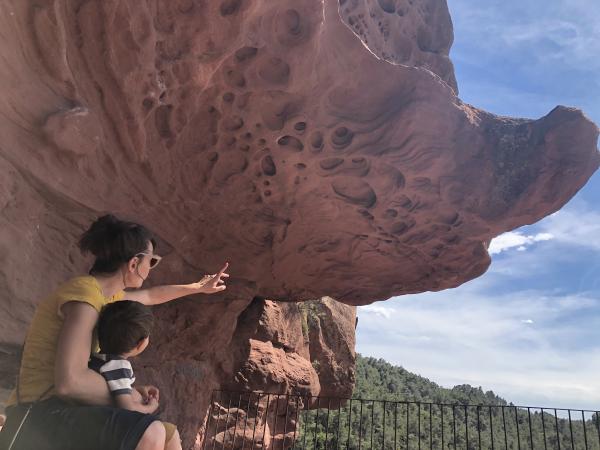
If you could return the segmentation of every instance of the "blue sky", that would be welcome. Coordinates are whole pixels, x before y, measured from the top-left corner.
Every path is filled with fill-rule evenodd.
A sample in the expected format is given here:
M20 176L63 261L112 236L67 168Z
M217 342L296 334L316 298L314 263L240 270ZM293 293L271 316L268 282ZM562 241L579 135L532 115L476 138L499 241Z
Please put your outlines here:
M360 308L356 350L365 355L380 357L445 386L467 383L493 390L510 401L524 405L600 409L600 171L562 210L533 225L500 236L491 242L492 265L485 275L456 289L440 292L401 297ZM454 24L455 42L451 52L462 100L497 114L538 119L559 104L578 107L600 125L600 0L485 0L448 0Z

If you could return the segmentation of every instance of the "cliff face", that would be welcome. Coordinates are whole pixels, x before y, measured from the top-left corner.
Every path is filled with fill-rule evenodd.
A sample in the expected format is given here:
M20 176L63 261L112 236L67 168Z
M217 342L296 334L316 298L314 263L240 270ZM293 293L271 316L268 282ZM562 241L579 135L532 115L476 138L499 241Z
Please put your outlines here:
M484 273L490 262L486 247L493 236L553 213L572 197L598 167L597 127L576 110L561 106L536 121L494 116L460 101L448 52L452 41L452 27L446 4L438 0L340 0L222 1L176 0L144 2L65 0L8 0L0 3L2 112L0 155L0 344L19 346L36 303L62 280L85 271L89 263L76 252L77 237L94 218L107 211L147 224L160 237L159 252L166 257L151 282L193 281L228 259L233 277L226 292L203 303L185 300L157 309L161 330L154 339L152 354L165 359L158 364L145 359L147 378L163 380L173 402L166 405L171 419L185 424L188 443L209 402L208 393L235 374L239 386L280 386L312 392L343 387L346 382L331 368L318 373L306 356L320 350L328 366L335 367L333 357L312 340L306 349L296 330L273 336L263 329L245 331L241 314L259 314L251 298L296 301L330 296L353 306L404 294L453 287ZM310 332L326 343L330 329L321 325ZM277 322L291 321L287 305L279 310Z
M293 442L298 416L301 409L315 407L303 397L326 396L347 398L352 395L355 377L354 327L356 318L355 307L342 304L327 298L303 303L278 303L266 300L257 299L240 315L228 358L222 369L230 376L225 376L220 386L221 392L215 393L211 400L211 416L207 418L207 442L230 443L233 448L288 448ZM234 393L256 391L272 394L288 394L300 396L291 398L298 401L286 402L284 397L270 396L253 402L254 397L240 397ZM247 417L259 430L259 435L254 435L255 447L250 447L253 440L248 426L241 428L242 418L245 426ZM233 437L237 434L238 447L233 445ZM334 408L338 405L335 400L327 406ZM220 420L221 415L229 416L231 420Z

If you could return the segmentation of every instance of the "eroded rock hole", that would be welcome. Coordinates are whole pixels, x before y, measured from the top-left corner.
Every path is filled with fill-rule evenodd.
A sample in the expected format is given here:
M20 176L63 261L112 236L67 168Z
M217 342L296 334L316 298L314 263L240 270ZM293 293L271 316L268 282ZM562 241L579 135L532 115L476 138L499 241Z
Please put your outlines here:
M287 82L289 77L290 71L290 67L286 62L279 58L274 57L266 60L261 66L258 72L261 77L266 81L274 84L278 84Z
M255 57L258 51L259 50L255 47L246 46L239 49L235 52L235 57L238 62L243 62L251 59Z
M331 170L341 165L344 161L344 159L338 158L327 158L329 159L322 160L320 163L320 167L324 170Z
M143 108L147 110L150 110L153 106L154 105L154 101L150 98L145 98L142 103Z
M276 173L276 166L271 156L267 155L262 159L261 164L261 168L263 173L268 176L274 176Z
M331 137L331 141L335 148L340 149L347 147L352 141L354 136L354 133L346 127L338 127L334 132Z
M238 116L227 117L223 122L223 126L226 130L230 131L234 131L240 129L244 124L244 122L242 118Z
M394 0L378 0L378 3L381 9L385 12L390 14L394 13L396 9L395 2Z
M287 136L280 137L277 141L278 144L283 147L296 152L301 152L304 147L303 143L298 139L292 136L286 135Z
M226 0L221 3L220 8L220 12L221 16L226 16L231 15L237 12L241 4L241 0Z
M310 139L310 143L312 147L314 152L318 152L321 151L324 145L324 140L322 132L318 131L311 133Z
M284 14L284 23L289 33L293 35L297 35L301 33L302 29L301 24L301 19L300 15L297 10L292 9L288 9Z
M345 177L347 178L340 178L333 181L332 186L334 192L344 200L349 203L359 205L368 208L374 206L377 200L376 194L369 184L362 180L353 178Z
M294 125L294 129L299 132L301 132L305 131L306 127L306 122L298 122Z

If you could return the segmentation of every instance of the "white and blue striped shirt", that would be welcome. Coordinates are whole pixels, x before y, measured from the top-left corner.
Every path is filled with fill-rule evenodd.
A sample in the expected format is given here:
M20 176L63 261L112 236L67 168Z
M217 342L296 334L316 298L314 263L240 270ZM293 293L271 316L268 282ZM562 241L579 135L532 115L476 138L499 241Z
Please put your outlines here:
M118 355L100 354L94 353L91 357L88 366L93 370L101 374L107 382L108 388L112 395L132 394L132 386L135 381L135 378L131 364L128 360Z

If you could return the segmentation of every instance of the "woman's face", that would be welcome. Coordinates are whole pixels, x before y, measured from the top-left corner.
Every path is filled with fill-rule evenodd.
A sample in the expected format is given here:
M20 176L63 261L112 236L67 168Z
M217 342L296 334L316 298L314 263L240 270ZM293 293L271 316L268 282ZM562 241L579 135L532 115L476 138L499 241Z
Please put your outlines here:
M153 253L153 246L151 242L148 243L145 251L140 253L131 259L128 264L126 277L125 278L125 283L127 288L137 288L141 287L143 283L149 275L150 271L157 263L156 261L157 257Z

